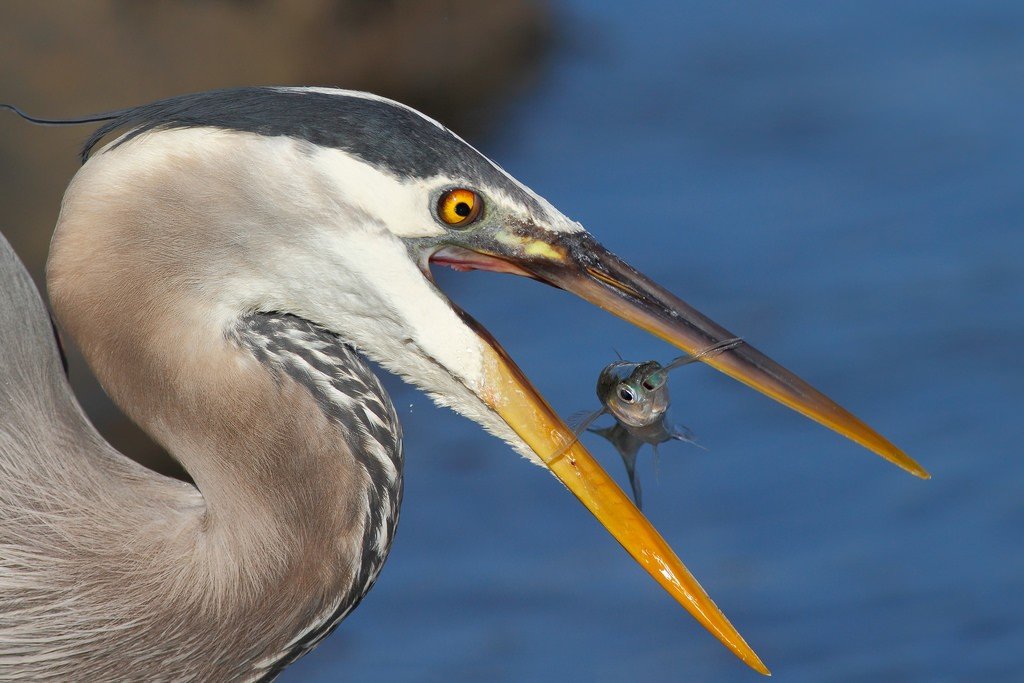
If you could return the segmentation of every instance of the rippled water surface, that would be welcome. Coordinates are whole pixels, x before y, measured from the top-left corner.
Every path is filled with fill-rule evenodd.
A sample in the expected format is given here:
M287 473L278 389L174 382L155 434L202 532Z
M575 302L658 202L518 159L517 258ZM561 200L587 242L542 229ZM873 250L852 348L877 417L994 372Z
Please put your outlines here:
M507 111L495 137L480 142L485 151L639 268L845 405L920 460L935 476L925 483L704 366L680 371L673 381L676 414L711 450L667 446L657 478L648 457L641 460L647 514L782 681L1013 681L1024 663L1024 469L1020 413L1024 403L1024 230L1024 4L1017 2L642 2L576 2L559 5L560 43L541 81ZM388 381L407 433L406 499L393 555L366 601L317 652L286 671L285 681L748 681L759 680L669 599L554 480L475 427L393 379ZM592 405L592 382L615 348L631 358L669 358L671 348L561 292L503 275L444 273L441 285L494 333L564 416ZM621 483L625 472L606 442L586 441Z

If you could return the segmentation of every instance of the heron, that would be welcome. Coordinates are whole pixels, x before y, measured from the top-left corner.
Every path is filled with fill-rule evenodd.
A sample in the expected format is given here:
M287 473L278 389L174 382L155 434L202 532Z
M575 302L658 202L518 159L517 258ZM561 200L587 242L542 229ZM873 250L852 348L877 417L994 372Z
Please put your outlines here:
M373 585L393 542L402 496L404 444L394 408L368 360L406 380L469 419L557 478L661 586L742 661L763 674L769 671L656 530L598 464L492 336L436 287L431 267L511 273L564 289L690 353L735 336L618 258L585 230L437 121L395 101L365 93L330 88L250 87L183 95L86 119L102 123L83 146L82 163L64 195L48 258L46 280L55 328L74 341L110 398L186 469L191 483L159 475L112 448L90 423L68 386L51 314L7 242L0 238L0 678L7 680L271 680L335 629ZM924 479L926 470L877 432L749 344L703 361Z

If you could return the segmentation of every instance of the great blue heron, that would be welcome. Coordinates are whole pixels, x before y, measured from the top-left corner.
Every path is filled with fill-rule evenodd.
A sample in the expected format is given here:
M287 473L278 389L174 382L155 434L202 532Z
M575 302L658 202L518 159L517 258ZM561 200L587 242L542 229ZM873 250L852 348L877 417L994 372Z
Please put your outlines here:
M608 252L583 229L438 123L398 103L363 93L319 88L244 88L177 97L113 114L85 145L85 162L68 187L51 247L46 277L54 314L115 402L186 468L196 485L158 475L113 450L88 422L64 379L49 317L28 276L5 242L0 240L0 676L9 680L268 680L330 633L370 588L389 551L401 501L403 457L400 427L390 400L360 355L379 363L477 423L556 476L663 587L742 660L763 674L768 671L646 519L590 456L567 428L495 341L433 285L429 263L518 274L568 290L690 352L734 336ZM876 432L748 344L706 362L925 478L925 471ZM95 155L101 137L121 135Z

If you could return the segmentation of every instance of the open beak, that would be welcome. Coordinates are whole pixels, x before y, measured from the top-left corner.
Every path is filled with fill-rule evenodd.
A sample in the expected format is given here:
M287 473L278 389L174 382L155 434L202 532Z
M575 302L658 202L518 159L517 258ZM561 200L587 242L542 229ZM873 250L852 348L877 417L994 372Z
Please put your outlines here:
M739 658L761 674L770 673L651 524L590 455L493 338L467 315L466 320L490 347L482 398L530 447L654 579ZM528 276L566 290L654 334L691 354L735 336L608 252L587 233L560 234L549 242L526 233L518 235L523 248L515 252L451 247L437 251L431 260L461 269L481 269ZM853 415L747 343L704 361L725 373L809 417L850 438L920 478L930 478L925 469Z

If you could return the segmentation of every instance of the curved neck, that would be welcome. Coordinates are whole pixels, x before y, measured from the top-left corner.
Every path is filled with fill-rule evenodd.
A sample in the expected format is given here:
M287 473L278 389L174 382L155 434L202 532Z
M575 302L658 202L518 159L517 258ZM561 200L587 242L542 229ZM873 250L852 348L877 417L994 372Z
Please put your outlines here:
M334 335L295 316L268 314L221 318L173 278L148 277L130 264L83 260L65 239L54 245L48 270L51 296L59 322L77 343L111 399L176 458L192 476L206 504L180 566L161 569L204 579L188 587L196 603L232 605L235 621L243 623L251 617L274 620L262 650L280 666L307 651L356 605L372 584L391 546L402 492L402 453L400 429L390 401L370 369Z

